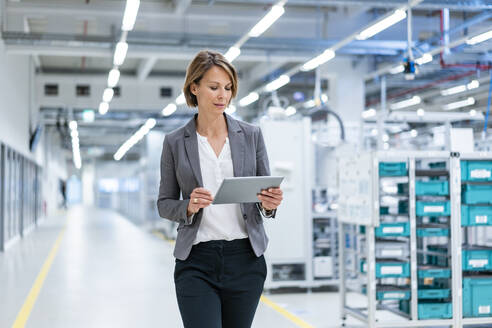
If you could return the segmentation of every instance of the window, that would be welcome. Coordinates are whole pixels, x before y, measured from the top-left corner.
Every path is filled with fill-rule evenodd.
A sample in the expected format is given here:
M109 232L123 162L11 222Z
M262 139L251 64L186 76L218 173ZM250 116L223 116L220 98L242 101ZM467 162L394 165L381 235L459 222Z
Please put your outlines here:
M160 97L163 98L167 98L172 97L172 88L168 87L161 87L160 90Z
M76 96L79 97L86 97L90 96L90 86L88 85L77 85L76 88Z
M121 87L119 86L117 86L113 88L114 92L114 97L121 97Z
M45 96L58 96L58 84L45 84L44 87L44 92Z

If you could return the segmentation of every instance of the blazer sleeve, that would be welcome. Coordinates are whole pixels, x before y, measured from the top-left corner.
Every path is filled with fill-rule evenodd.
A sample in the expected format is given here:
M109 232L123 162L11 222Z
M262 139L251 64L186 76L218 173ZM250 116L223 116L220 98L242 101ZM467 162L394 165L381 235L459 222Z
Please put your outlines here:
M262 133L260 128L258 126L258 131L256 147L256 176L270 176L270 171L269 162L267 152ZM274 218L277 210L267 211L262 207L260 202L258 202L257 207L262 216L266 218Z
M183 200L180 199L180 195L181 191L176 177L175 164L172 149L167 136L166 136L164 140L160 166L161 176L158 199L157 204L159 215L163 218L182 223L186 225L191 224L193 216L187 218L187 210L189 202L189 199Z

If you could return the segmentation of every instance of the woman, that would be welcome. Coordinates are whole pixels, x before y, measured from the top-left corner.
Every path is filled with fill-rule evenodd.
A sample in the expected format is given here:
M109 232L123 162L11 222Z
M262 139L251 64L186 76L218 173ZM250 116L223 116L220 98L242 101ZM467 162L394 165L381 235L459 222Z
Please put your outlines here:
M263 256L268 240L263 227L263 217L273 217L282 200L281 188L269 188L258 195L259 203L211 205L214 195L224 177L270 175L266 150L260 128L234 119L224 112L237 93L237 74L233 66L219 53L211 51L200 51L188 66L183 90L188 106L198 108L198 112L185 126L167 134L164 141L161 162L161 180L157 205L161 217L178 222L178 233L174 253L176 260L174 276L178 304L185 328L239 328L251 326L266 276L266 264Z

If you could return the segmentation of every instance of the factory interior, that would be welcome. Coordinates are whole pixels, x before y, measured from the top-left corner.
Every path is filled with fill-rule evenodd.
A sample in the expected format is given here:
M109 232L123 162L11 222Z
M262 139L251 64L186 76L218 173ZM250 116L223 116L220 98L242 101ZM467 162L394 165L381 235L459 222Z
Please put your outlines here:
M492 120L490 113L492 94L492 0L0 0L0 327L63 328L136 327L197 328L185 325L178 305L175 267L181 262L174 251L182 246L179 234L193 229L160 209L163 186L170 182L162 175L168 162L166 142L199 114L197 108L189 105L184 85L190 63L201 50L219 51L238 73L237 93L219 116L260 132L264 142L271 177L281 177L282 200L272 218L262 202L250 206L269 241L264 256L267 272L251 328L303 328L492 327ZM233 327L219 322L204 322L200 328L233 328L249 326L242 322ZM174 202L192 203L187 187L180 189ZM232 162L237 153L231 137ZM178 149L182 139L169 147Z

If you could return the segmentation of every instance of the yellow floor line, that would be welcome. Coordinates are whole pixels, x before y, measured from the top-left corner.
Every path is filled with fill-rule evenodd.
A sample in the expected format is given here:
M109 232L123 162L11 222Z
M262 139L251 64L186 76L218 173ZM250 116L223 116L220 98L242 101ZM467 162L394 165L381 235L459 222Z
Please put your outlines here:
M12 328L20 328L24 327L29 317L40 292L44 283L46 277L50 269L54 259L57 253L65 232L66 225L59 234L57 239L49 254L28 295L22 307L17 316Z
M266 305L278 312L292 322L298 326L302 328L314 328L314 326L312 326L293 314L289 312L274 302L263 295L262 295L260 299L261 302Z

